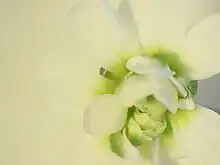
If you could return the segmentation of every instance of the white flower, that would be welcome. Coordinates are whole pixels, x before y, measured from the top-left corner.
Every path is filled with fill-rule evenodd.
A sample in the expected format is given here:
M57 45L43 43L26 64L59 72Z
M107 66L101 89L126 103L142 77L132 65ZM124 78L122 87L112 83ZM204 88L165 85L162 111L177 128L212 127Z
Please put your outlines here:
M86 66L82 64L80 72L83 78L79 80L82 95L78 95L78 101L84 109L84 130L92 135L105 136L107 135L111 150L123 158L135 161L144 159L144 163L155 164L191 164L195 165L204 164L218 165L220 161L220 148L219 144L220 134L220 117L214 112L206 108L194 104L192 98L194 94L193 86L197 80L207 78L216 74L220 71L220 60L219 56L220 50L218 44L220 40L220 13L204 18L213 11L201 10L200 15L193 17L197 11L186 10L186 4L194 5L184 1L170 0L166 1L158 0L124 0L118 6L114 5L114 10L109 5L107 1L97 0L86 0L77 4L69 13L71 20L71 30L73 34L74 44L85 54L84 59L89 61ZM84 92L92 94L88 99Z

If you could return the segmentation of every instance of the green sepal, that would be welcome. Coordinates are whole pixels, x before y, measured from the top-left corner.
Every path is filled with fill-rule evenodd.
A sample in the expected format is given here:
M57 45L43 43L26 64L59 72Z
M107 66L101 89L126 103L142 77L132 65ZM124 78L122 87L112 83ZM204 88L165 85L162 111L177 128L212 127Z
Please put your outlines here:
M192 80L194 81L190 81L188 84L188 88L192 95L193 96L195 96L197 92L198 86L198 81L196 80Z
M116 132L118 133L111 134L109 138L110 142L111 151L118 155L119 157L124 158L125 152L125 148L124 146L125 140L123 136L122 132Z

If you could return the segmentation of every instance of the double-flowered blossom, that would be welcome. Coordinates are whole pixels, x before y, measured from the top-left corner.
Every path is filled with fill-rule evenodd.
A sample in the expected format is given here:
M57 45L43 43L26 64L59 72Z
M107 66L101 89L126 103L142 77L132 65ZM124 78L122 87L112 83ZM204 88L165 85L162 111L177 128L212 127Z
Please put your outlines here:
M71 25L72 37L79 50L85 54L85 59L90 60L87 66L83 65L79 71L86 82L82 82L83 89L78 97L79 104L83 104L83 127L85 132L97 139L104 140L104 146L108 149L104 151L136 164L163 165L216 165L220 164L220 116L212 110L196 104L193 99L197 91L197 80L208 78L220 72L220 13L206 16L197 20L187 16L187 12L182 9L183 1L179 0L124 0L113 7L108 1L100 0L84 0L77 3L69 13Z

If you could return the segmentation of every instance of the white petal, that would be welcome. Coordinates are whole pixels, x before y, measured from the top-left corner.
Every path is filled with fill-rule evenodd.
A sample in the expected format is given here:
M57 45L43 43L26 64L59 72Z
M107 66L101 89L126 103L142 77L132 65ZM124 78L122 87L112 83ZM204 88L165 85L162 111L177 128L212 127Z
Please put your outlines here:
M168 66L166 67L164 66L155 59L150 57L144 56L136 56L127 61L126 68L131 71L138 74L141 74L155 76L172 76L173 73L172 72Z
M174 141L176 144L171 153L173 159L174 159L181 165L208 165L206 164L215 165L220 165L220 142L219 144L220 136L220 116L213 111L204 107L198 106L195 112L191 111L185 111L188 115L188 120L182 116L178 116L175 120L171 119L171 123L174 133ZM180 124L184 122L184 125Z
M183 85L174 77L173 76L169 76L169 79L172 83L177 89L180 94L184 97L188 96L187 95L187 92Z
M84 114L84 129L89 133L93 135L103 135L113 133L119 131L124 126L126 118L127 110L120 103L118 98L114 95L106 94L107 95L103 95L99 96L89 105Z
M133 76L129 78L128 78L118 90L118 92L117 92L120 99L124 106L129 107L136 104L139 101L144 98L153 93L152 89L152 85L148 77L144 76Z
M185 110L194 110L195 108L195 104L192 98L188 98L186 99L180 99L179 101L178 108Z
M72 33L73 45L77 47L88 56L92 57L92 62L97 61L102 63L109 62L109 60L116 60L120 54L131 51L136 51L138 45L128 26L125 27L120 21L116 14L109 5L108 5L106 1L98 0L83 0L73 7L73 8L69 13L71 33Z
M177 110L178 99L178 95L177 91L168 79L164 78L159 78L155 80L154 81L153 85L154 90L154 94L155 98L166 106L170 112L175 113Z
M159 62L158 62L152 58L145 56L138 56L134 57L128 60L127 65L126 63L126 68L133 72L140 74L145 74L151 72L148 70L151 70L160 67L160 66Z
M220 41L220 14L218 14L210 17L209 17L193 27L189 32L186 37L184 44L184 53L182 58L185 62L190 68L190 74L191 78L196 80L210 77L220 72L220 49L219 45Z
M140 39L143 45L146 46L158 45L167 46L173 46L177 44L182 38L184 34L186 27L182 19L180 19L181 17L180 9L181 5L178 1L174 0L165 0L167 1L161 0L130 0L130 3L133 10L134 19L137 24L137 25L139 32Z
M109 150L109 148L105 148L105 145L103 148L103 143L100 144L100 138L90 136L80 135L82 136L78 136L78 138L74 138L75 141L74 142L73 150L76 151L72 154L68 154L71 155L72 155L73 159L72 159L74 163L72 165L117 165L131 165L133 164L128 161L126 161L118 156L114 153ZM68 163L65 165L70 165L71 163L72 162ZM65 161L66 160L62 161L65 162Z

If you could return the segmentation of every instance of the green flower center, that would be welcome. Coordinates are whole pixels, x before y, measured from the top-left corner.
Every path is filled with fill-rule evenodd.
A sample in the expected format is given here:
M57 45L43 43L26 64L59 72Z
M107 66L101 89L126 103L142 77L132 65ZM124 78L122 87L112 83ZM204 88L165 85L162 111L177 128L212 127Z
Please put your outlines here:
M110 139L111 147L112 151L122 158L124 157L124 150L123 142L125 136L133 146L140 151L142 155L146 153L148 149L149 145L153 143L152 140L164 133L167 128L168 123L167 118L167 109L163 104L159 102L151 96L148 96L139 102L138 104L128 108L127 117L127 121L125 125L121 131L110 135ZM145 146L147 147L142 151L140 150Z
M143 133L144 136L150 140L154 138L164 131L166 127L167 122L166 121L165 115L167 111L166 107L151 96L144 99L138 104L128 109L130 115L128 115L128 122L126 128L127 130L132 129L129 127L132 127L132 123L131 124L130 120L134 120L133 122L136 122L140 128L140 129ZM132 134L127 133L128 137Z
M163 104L158 101L151 95L143 98L137 103L132 106L127 108L127 119L125 124L123 128L118 132L114 133L109 136L109 140L111 145L111 150L119 156L122 157L124 156L124 149L123 145L124 137L126 137L133 146L138 149L141 153L145 153L146 149L142 152L142 147L150 144L152 140L164 134L170 130L169 118L166 116L171 115L167 110L167 107ZM100 68L99 73L103 78L100 83L98 87L95 91L95 95L110 94L115 94L117 89L121 86L126 78L132 74L136 74L129 71L126 67L127 62L132 56L125 55L125 57L118 60L112 65L107 69L103 67ZM170 67L171 70L176 73L176 77L184 77L186 72L187 72L184 66L178 58L178 57L175 53L164 51L158 50L154 51L150 54L147 55L153 56L156 60ZM185 87L192 97L196 94L197 88L197 81L186 81ZM183 96L179 95L179 99Z

